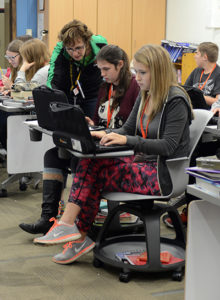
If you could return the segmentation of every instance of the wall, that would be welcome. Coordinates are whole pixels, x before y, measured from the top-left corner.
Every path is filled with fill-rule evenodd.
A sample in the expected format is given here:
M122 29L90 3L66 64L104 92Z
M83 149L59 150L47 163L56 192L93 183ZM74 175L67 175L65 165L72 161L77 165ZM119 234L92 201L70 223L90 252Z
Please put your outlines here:
M167 12L166 35L166 39L175 41L184 42L198 43L202 42L207 41L215 42L220 48L220 12L218 2L218 0L167 0ZM211 28L210 25L215 26Z

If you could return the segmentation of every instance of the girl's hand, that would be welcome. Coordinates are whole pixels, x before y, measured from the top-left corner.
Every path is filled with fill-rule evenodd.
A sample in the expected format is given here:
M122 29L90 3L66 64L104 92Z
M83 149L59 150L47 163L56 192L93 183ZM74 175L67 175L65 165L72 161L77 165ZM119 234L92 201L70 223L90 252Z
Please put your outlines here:
M23 63L20 69L20 71L23 71L24 72L31 68L35 63L35 62L28 63L26 60L23 60Z
M94 126L94 123L91 118L90 118L86 116L85 118L87 122L90 126Z
M1 93L5 96L10 95L11 90L9 89L4 91Z
M211 110L214 114L214 116L217 112L219 117L220 115L220 106L219 108L215 108Z
M4 85L5 89L11 89L12 83L12 82L9 78L4 75L2 77L2 81Z
M102 139L102 137L106 135L106 132L101 130L99 131L90 131L91 135L96 138L98 139Z
M101 145L110 146L108 145L116 144L123 145L127 143L127 138L126 136L111 132L112 133L107 134L103 136L100 142Z

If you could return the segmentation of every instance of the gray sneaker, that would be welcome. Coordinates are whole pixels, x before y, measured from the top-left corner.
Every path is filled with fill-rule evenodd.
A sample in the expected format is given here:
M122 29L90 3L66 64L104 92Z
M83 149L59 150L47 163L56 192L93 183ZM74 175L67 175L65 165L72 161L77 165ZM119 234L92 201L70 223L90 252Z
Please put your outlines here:
M65 225L61 224L58 224L57 220L54 220L54 224L50 229L46 235L34 239L34 243L46 244L50 245L64 243L79 239L81 236L80 232L79 232L77 227L75 224L72 226Z
M82 241L74 241L70 242L65 245L64 244L64 248L63 252L58 254L53 257L52 261L59 264L69 264L73 262L81 256L87 253L95 247L95 242L93 242L87 235L86 238Z

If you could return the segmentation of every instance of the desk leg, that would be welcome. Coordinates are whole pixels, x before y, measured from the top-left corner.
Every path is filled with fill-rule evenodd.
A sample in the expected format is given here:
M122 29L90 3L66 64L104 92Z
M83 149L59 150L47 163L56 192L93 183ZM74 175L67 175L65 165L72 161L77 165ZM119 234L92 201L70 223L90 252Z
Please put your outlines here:
M192 201L189 207L188 218L187 239L186 262L185 296L185 300L195 300L220 299L220 282L219 278L220 270L220 207L204 200L199 200L197 201Z

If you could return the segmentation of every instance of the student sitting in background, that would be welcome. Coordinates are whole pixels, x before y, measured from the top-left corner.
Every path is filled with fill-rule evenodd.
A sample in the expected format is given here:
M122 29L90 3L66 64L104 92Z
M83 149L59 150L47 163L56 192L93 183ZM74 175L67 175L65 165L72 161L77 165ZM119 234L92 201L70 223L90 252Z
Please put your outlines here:
M217 64L218 56L218 47L216 44L209 42L204 42L199 45L195 55L195 60L198 67L194 69L187 79L185 85L199 88L203 93L207 104L211 107L212 104L217 100L220 95L220 68Z
M29 35L21 35L23 36L19 36L9 44L7 49L6 52L5 58L9 61L10 66L7 70L6 75L2 76L2 80L0 80L0 87L1 85L0 92L7 91L3 94L8 94L10 91L12 85L17 75L17 71L18 71L21 65L22 59L20 55L19 48L21 47L22 43L33 38Z
M1 92L10 90L13 83L17 75L17 73L22 63L22 58L20 54L20 48L23 43L21 40L16 39L9 43L9 44L6 51L5 57L8 61L10 66L10 76L3 75L2 77L2 81L3 85L0 89Z
M2 81L3 85L4 86L0 87L0 92L4 92L2 93L6 95L6 94L10 93L11 87L12 86L17 75L17 73L22 63L22 58L20 54L20 48L23 43L21 40L16 39L9 43L9 44L7 48L5 57L8 61L10 66L10 75L8 78L6 75L2 76ZM7 149L7 118L8 116L14 114L0 110L0 142L2 146L2 148Z
M167 166L165 160L189 155L189 127L192 117L191 101L185 91L177 84L175 72L169 54L163 47L155 45L145 45L134 54L134 66L137 82L141 90L130 115L126 122L121 128L92 132L93 136L100 139L100 144L108 146L115 144L128 145L134 149L135 156L113 158L81 159L77 167L70 194L69 201L59 222L55 221L49 232L44 236L33 239L35 243L48 244L57 244L67 242L63 252L54 256L53 261L60 264L69 264L93 248L96 244L86 235L91 226L98 211L102 191L106 191L138 193L148 195L168 195L171 191L172 185Z
M45 43L40 40L36 38L37 39L32 39L27 41L21 46L20 51L23 61L21 66L17 74L17 76L14 82L15 84L19 83L30 82L34 82L38 85L45 85L47 81L48 76L49 64L50 57L48 49Z
M135 79L132 75L129 69L129 61L126 53L120 48L114 45L105 45L97 55L97 64L105 81L104 81L99 90L98 99L94 121L87 117L87 121L92 125L102 125L108 128L118 128L122 126L128 117L132 109L139 92L139 88ZM47 151L44 157L43 188L43 198L41 218L36 223L30 224L23 223L19 225L24 231L34 234L47 232L53 223L49 221L51 217L56 217L58 212L58 207L68 169L71 165L71 158L65 159L59 158L57 147ZM72 169L74 169L78 161L77 157L72 157Z

